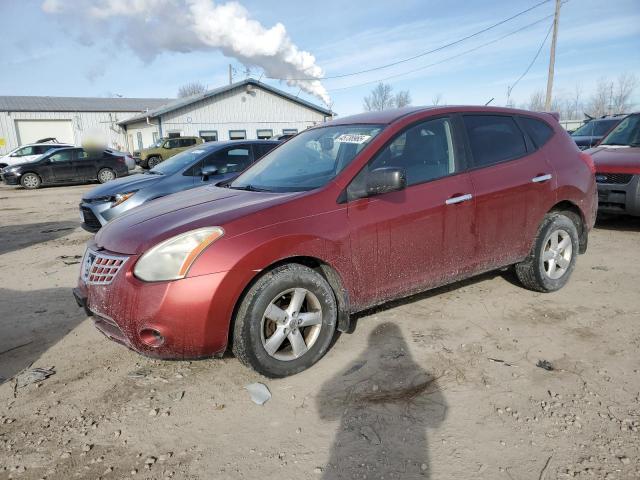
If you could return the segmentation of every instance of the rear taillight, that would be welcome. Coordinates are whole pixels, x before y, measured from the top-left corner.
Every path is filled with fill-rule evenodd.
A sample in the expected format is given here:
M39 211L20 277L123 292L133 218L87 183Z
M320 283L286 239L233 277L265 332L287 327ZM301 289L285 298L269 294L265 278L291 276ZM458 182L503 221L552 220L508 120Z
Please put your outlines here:
M590 154L585 152L580 152L579 155L580 157L590 169L591 173L595 174L596 170L595 164Z

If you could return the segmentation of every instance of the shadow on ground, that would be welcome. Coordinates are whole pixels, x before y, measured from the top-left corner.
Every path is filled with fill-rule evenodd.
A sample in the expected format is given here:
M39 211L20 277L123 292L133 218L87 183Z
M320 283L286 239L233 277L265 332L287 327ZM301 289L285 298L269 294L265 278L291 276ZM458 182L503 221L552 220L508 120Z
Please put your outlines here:
M629 231L640 232L640 217L624 216L599 216L595 227L598 229L608 230Z
M75 229L79 227L79 222L61 221L59 222L46 222L4 226L0 226L0 255L58 238L66 235L70 233Z
M341 420L332 448L328 464L324 470L324 480L333 480L350 478L421 479L430 478L427 428L439 426L446 416L447 406L435 374L424 369L414 361L398 327L391 323L384 323L376 328L370 335L367 348L355 361L323 385L317 399L321 419L330 421Z
M83 310L77 307L70 288L44 289L26 292L0 288L0 383L2 383L32 364L47 350L65 336L82 321L86 318Z

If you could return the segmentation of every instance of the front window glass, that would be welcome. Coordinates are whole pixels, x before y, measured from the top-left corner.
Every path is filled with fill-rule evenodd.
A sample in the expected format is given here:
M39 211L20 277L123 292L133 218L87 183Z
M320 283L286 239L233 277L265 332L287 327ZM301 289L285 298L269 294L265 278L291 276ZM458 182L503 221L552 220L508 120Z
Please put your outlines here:
M199 148L193 148L177 154L160 163L148 171L151 174L172 175L188 167L201 160L208 152L208 150Z
M604 139L601 143L601 145L625 145L637 147L640 146L640 115L631 115L626 118L608 135Z
M235 180L229 187L233 188L287 192L312 190L323 186L337 176L384 128L379 125L344 125L309 129L301 133L271 152Z

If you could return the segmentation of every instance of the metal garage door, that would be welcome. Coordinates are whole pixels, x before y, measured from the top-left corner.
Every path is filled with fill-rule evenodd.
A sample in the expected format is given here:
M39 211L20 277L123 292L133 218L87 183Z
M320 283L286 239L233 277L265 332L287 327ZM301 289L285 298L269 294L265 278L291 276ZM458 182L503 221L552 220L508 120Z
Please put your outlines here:
M73 129L71 120L15 120L19 144L22 145L35 142L43 138L54 137L60 142L75 144L74 140Z

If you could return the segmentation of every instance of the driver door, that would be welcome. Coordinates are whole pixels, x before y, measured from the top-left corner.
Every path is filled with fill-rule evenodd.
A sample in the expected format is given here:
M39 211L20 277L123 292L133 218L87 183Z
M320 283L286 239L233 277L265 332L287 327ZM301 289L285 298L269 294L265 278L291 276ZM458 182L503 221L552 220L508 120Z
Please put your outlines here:
M421 122L403 131L384 147L354 179L347 189L351 255L358 291L358 304L372 305L442 284L464 275L472 269L475 242L473 232L475 206L471 181L465 170L463 149L457 146L452 119L445 117ZM407 176L407 187L403 190L360 199L368 172L383 167L403 168Z

